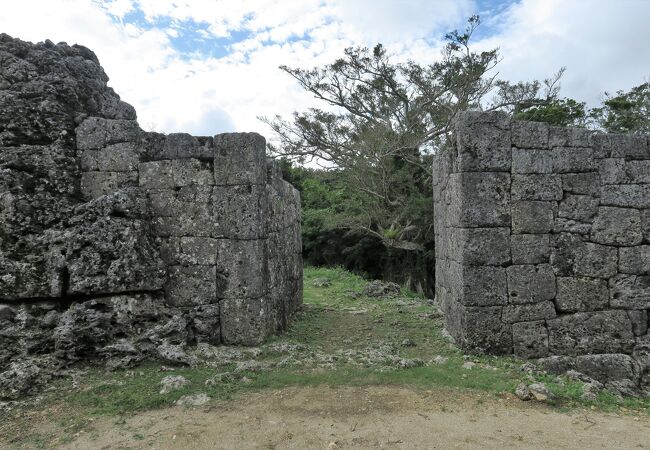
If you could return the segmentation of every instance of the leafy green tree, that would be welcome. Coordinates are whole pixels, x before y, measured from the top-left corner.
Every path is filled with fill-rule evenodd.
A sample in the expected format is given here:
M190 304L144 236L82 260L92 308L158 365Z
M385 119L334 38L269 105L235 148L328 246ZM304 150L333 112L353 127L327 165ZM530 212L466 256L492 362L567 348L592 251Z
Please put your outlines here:
M626 92L622 90L617 91L615 95L605 94L605 99L602 106L591 110L589 114L590 118L594 121L596 127L600 128L608 132L629 133L650 133L650 83L647 82L635 87Z
M433 241L431 171L431 154L449 139L450 126L457 114L462 110L512 108L516 105L536 98L542 85L538 82L512 84L498 80L490 72L500 61L497 49L475 52L469 46L472 34L480 23L478 16L472 16L465 31L449 33L439 61L424 66L413 62L395 63L382 45L372 48L347 48L343 57L324 67L308 69L280 67L307 91L323 102L325 106L294 113L292 120L261 118L279 135L279 145L270 147L273 153L297 162L314 161L340 172L339 181L344 184L349 195L340 214L333 214L330 219L331 226L356 230L374 237L390 248L421 252Z

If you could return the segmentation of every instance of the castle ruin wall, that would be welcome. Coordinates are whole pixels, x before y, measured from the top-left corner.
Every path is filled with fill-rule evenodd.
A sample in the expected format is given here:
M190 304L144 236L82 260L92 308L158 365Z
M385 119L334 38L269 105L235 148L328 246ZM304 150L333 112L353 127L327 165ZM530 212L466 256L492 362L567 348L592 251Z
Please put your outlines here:
M453 143L436 155L434 163L434 188L436 251L436 294L444 309L447 329L461 347L470 351L535 358L554 371L576 370L603 381L637 385L650 385L650 336L648 332L650 305L650 149L647 135L606 134L579 128L560 128L541 123L512 120L507 114L498 112L465 112L455 124Z

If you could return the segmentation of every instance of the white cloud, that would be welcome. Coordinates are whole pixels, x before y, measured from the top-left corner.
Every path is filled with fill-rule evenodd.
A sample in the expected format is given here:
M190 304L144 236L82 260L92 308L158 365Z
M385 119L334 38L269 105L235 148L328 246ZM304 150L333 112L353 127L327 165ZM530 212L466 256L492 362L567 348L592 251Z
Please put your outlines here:
M499 46L504 59L498 68L505 79L537 79L550 76L564 65L568 68L562 82L562 94L595 105L601 101L603 92L629 88L643 82L650 74L650 28L647 23L650 18L650 2L643 0L619 0L614 2L607 0L523 0L513 6L505 13L504 28L495 36L484 41L482 45Z
M197 0L162 1L158 0L23 0L14 3L0 15L0 29L14 36L33 41L48 39L85 45L95 51L111 79L110 83L125 100L135 106L142 126L167 132L188 131L199 134L211 134L229 130L270 132L256 117L261 115L288 114L314 104L314 100L277 67L282 64L304 67L326 64L339 57L345 47L353 45L372 45L381 40L399 59L412 58L425 64L438 58L439 37L450 29L463 26L465 18L475 12L476 4L473 0ZM499 68L502 76L510 80L544 78L564 65L569 67L564 81L564 93L594 103L602 91L630 87L641 82L648 74L650 27L645 26L650 13L650 2L642 0L621 0L614 2L603 0L521 0L499 17L486 21L500 26L494 35L478 43L481 47L499 46L504 59ZM232 45L227 56L213 57L197 52L181 54L174 45L174 39L181 39L188 26L206 42L238 32L246 33L245 39ZM140 9L149 25L128 22L128 14Z

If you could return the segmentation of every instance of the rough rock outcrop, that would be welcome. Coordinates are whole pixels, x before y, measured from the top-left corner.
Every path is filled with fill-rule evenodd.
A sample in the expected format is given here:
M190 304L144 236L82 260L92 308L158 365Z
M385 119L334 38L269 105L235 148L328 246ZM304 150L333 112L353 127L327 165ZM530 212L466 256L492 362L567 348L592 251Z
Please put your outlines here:
M129 365L149 356L184 365L197 363L183 349L194 342L256 344L283 327L301 302L302 270L299 216L300 200L297 191L283 180L277 164L265 157L265 138L253 133L231 133L208 137L143 132L137 124L135 111L107 86L108 79L93 52L84 47L49 43L30 44L0 33L0 396L16 396L71 362L84 358L103 358L111 368Z
M434 174L436 250L436 293L446 312L446 326L459 345L469 350L515 355L526 358L540 358L551 371L577 370L603 383L633 392L650 385L648 334L650 303L650 148L648 135L622 135L598 133L578 128L559 128L540 123L517 121L502 113L466 112L457 120L454 143L435 157Z

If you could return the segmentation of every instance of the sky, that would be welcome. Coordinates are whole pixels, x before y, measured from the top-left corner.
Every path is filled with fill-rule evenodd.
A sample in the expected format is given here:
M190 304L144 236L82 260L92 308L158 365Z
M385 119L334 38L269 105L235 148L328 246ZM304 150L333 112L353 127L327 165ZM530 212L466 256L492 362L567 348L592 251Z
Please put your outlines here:
M277 66L311 68L333 62L346 47L384 44L395 58L426 64L437 60L446 32L464 28L468 16L478 13L483 22L475 36L476 49L500 48L499 77L510 81L544 79L566 65L561 94L596 106L606 92L629 88L650 80L650 0L19 0L2 0L0 31L31 42L49 40L84 45L95 52L110 79L109 83L125 101L135 106L143 130L211 135L231 131L255 131L270 137L271 132L257 117L279 114L286 117L296 110L300 111L319 104Z

